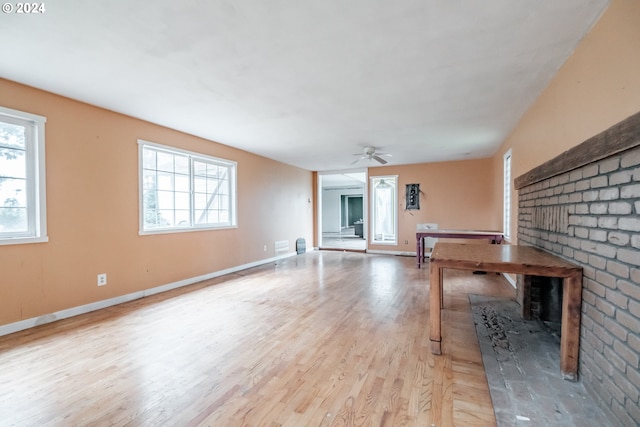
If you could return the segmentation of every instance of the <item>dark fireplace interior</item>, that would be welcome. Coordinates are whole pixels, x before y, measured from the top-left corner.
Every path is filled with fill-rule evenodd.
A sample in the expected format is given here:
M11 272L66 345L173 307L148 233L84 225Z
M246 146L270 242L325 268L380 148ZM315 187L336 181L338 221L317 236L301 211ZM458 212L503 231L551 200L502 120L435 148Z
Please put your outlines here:
M561 320L563 291L562 290L562 280L558 278L534 276L531 279L531 317L534 319L560 324Z

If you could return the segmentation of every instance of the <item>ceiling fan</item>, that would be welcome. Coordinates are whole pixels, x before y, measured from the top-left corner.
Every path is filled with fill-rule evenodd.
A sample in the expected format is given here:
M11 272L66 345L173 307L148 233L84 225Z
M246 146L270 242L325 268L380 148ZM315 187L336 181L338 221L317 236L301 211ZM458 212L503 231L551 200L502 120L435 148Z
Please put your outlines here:
M353 154L356 156L361 156L352 163L353 165L363 159L374 160L383 165L389 163L380 156L391 156L391 154L386 153L382 153L376 152L376 148L372 146L368 146L363 148L363 154Z

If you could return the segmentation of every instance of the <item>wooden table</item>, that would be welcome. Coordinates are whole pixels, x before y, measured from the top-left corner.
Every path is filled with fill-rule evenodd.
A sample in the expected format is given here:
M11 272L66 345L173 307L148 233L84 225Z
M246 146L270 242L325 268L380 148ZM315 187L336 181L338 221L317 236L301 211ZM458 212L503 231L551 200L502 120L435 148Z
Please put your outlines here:
M418 269L425 258L424 251L424 239L428 237L439 238L475 239L487 239L494 243L498 244L502 243L504 236L502 232L496 231L461 230L428 229L416 231L416 252Z
M563 278L563 289L560 354L560 367L563 377L570 380L577 380L582 292L582 268L553 255L533 247L513 245L480 245L437 242L430 257L430 329L431 353L441 354L441 316L443 288L442 283L443 268L506 273Z

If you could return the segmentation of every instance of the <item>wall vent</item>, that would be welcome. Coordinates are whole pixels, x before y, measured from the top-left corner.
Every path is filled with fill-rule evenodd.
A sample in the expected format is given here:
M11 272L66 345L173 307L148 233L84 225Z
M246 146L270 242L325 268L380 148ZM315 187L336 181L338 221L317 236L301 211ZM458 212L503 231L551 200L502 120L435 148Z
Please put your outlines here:
M281 255L289 252L289 241L287 240L284 240L280 241L275 241L274 247L275 249L275 254L277 255Z

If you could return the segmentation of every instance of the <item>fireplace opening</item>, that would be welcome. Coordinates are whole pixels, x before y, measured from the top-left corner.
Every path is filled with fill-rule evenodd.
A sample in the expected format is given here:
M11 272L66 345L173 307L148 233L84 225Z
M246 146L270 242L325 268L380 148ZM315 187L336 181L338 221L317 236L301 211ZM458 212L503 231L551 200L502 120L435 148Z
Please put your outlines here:
M563 290L562 279L553 277L531 276L531 318L541 320L546 322L561 323Z

